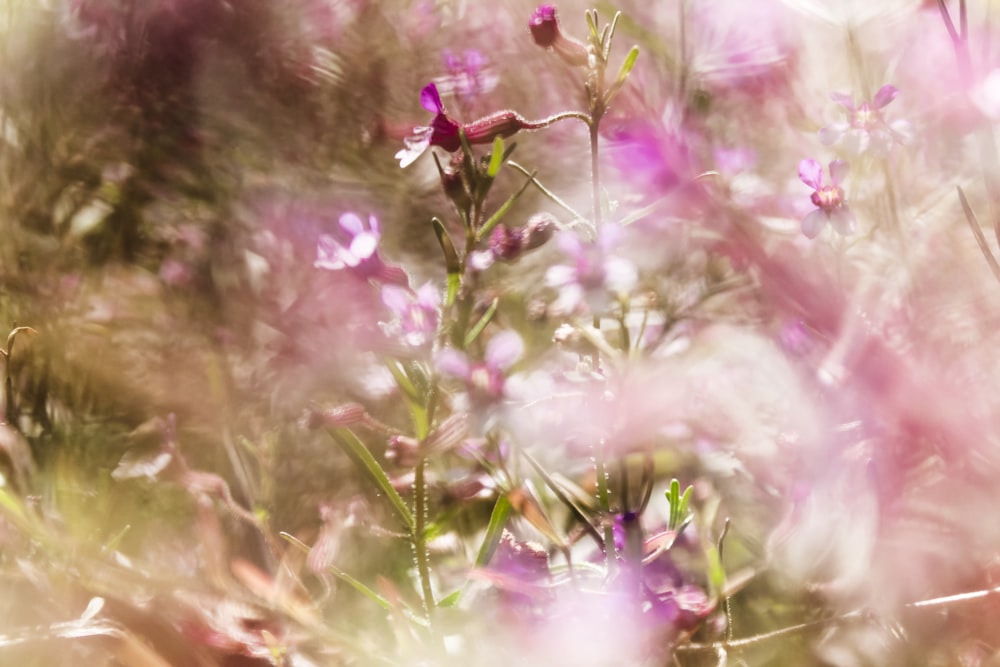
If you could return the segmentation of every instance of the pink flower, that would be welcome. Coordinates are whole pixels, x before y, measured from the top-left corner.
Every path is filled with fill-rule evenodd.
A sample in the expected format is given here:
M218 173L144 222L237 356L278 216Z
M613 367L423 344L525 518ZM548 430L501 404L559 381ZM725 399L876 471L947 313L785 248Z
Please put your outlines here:
M809 238L816 238L828 222L831 222L835 230L842 235L854 233L857 225L855 217L846 204L845 195L840 184L849 171L849 164L840 160L834 160L829 165L831 185L823 185L822 166L816 161L811 159L801 160L799 167L799 177L802 182L814 189L810 199L817 209L808 214L802 221L802 232Z
M378 254L378 245L380 241L380 229L378 220L370 214L367 227L356 213L345 213L339 219L341 233L336 235L326 234L320 235L317 244L317 258L313 264L317 268L335 271L346 270L362 279L375 279L384 282L404 285L408 282L404 271L399 267L387 265Z
M621 238L621 227L606 224L600 230L597 242L589 244L582 242L577 235L571 232L563 232L557 236L555 242L568 257L571 263L551 266L546 273L546 285L559 289L559 295L551 307L553 315L571 314L588 306L592 312L603 312L609 304L608 294L627 295L638 283L638 274L634 265L627 260L611 255Z
M412 347L420 347L432 341L438 325L439 317L440 295L437 289L430 283L426 283L414 294L410 289L392 285L382 287L382 300L397 318L393 323L383 325L383 329L387 334L401 337L406 344Z
M553 5L540 5L533 13L529 21L529 29L536 44L543 48L551 48L568 64L572 66L586 66L588 62L588 51L584 45L563 35L559 27L557 11Z
M864 101L855 106L850 96L842 93L833 93L830 98L842 105L847 112L847 120L831 125L820 130L819 139L825 145L841 144L850 155L859 155L870 148L879 155L886 155L894 143L905 144L912 138L912 128L906 120L898 120L887 124L882 115L882 110L898 95L898 91L893 85L883 85L870 102Z
M464 353L450 348L442 350L435 357L437 368L444 374L464 380L471 398L475 401L488 403L503 399L505 386L505 372L523 356L524 345L520 336L514 331L504 331L494 336L487 345L484 362L471 362Z

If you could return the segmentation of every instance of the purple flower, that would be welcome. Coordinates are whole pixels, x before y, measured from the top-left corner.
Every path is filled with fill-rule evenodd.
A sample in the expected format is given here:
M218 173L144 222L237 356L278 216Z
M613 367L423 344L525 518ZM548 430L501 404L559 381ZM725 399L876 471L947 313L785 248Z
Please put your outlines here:
M805 184L813 188L811 200L817 209L808 214L802 221L802 231L809 238L816 238L828 222L831 222L835 230L842 235L852 234L856 229L856 219L846 204L845 195L840 184L849 171L849 164L840 160L834 160L829 165L831 185L824 185L821 165L816 160L806 159L799 163L799 178Z
M481 402L493 402L504 398L505 372L523 355L524 345L520 336L515 331L504 331L494 336L487 345L484 362L471 362L464 353L450 348L442 350L435 357L437 367L442 373L465 381L470 397Z
M438 290L430 283L426 283L418 289L415 294L407 288L391 285L383 286L382 291L382 300L395 316L396 321L382 326L387 335L399 336L408 346L419 347L431 342L437 330L439 318L440 296Z
M555 239L560 248L571 260L571 264L551 266L546 274L546 285L559 289L559 295L551 307L553 314L560 315L573 313L587 303L593 311L605 310L608 292L618 295L629 293L635 286L638 278L636 268L629 261L610 255L620 237L621 229L610 224L601 228L597 243L584 244L575 233L563 232Z
M438 146L449 152L457 151L461 147L460 130L464 130L469 144L489 144L497 137L508 137L523 129L537 129L539 125L533 125L511 110L499 111L467 124L461 124L449 117L442 103L436 85L432 82L421 90L421 105L427 110L436 114L429 126L419 126L415 128L412 135L404 140L406 147L396 153L395 158L400 160L400 166L404 168L410 165L431 146Z
M892 85L883 85L870 102L864 100L856 106L850 96L842 93L833 93L830 98L842 105L847 112L847 120L831 125L820 130L819 139L825 145L841 144L850 155L859 155L870 148L879 155L886 155L894 143L906 144L912 137L912 128L905 119L887 123L882 116L882 109L892 102L898 94L898 90Z

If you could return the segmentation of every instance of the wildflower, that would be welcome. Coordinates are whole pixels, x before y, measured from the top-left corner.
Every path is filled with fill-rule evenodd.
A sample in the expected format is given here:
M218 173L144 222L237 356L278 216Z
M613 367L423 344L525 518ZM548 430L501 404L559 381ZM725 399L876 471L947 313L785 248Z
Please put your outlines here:
M411 290L399 286L387 285L382 288L382 301L395 316L396 320L392 323L382 325L384 330L388 335L399 336L410 347L421 347L431 341L437 329L439 317L440 295L437 289L430 283L426 283L418 289L415 295Z
M541 212L531 217L524 227L509 227L503 224L497 225L490 234L488 250L470 253L470 266L476 270L484 270L492 265L494 261L511 262L516 261L526 252L540 247L548 241L555 232L558 224L552 216Z
M479 50L467 50L460 56L446 50L443 55L445 66L448 71L446 76L436 79L435 83L439 91L445 94L451 93L461 98L472 98L490 91L496 87L498 80L487 65L487 60Z
M515 112L508 110L499 111L467 124L460 124L449 116L443 106L436 86L432 81L421 90L421 105L427 110L436 114L429 126L419 126L415 128L412 135L404 140L405 148L396 153L395 158L400 160L400 166L404 168L410 165L431 146L438 146L449 152L454 152L461 148L460 132L464 131L469 144L489 144L497 137L508 137L523 129L537 129L540 125L530 123Z
M575 234L567 232L560 234L556 241L560 248L571 260L571 264L551 266L546 274L547 286L558 288L559 295L551 307L554 314L567 314L576 311L586 302L592 310L600 311L604 309L608 292L618 295L627 294L635 287L638 278L635 266L629 261L609 255L620 236L620 228L608 225L601 228L597 243L585 245Z
M436 365L442 373L464 380L471 398L484 402L492 402L503 398L505 386L505 372L522 356L524 349L523 341L515 331L505 331L496 335L488 342L484 362L471 362L463 352L448 348L440 351L436 358Z
M832 223L835 230L842 235L847 235L856 231L856 219L846 203L844 191L839 185L848 173L849 165L842 160L834 160L829 165L831 185L823 185L822 166L813 159L801 160L799 167L799 177L802 182L814 189L810 199L817 209L808 214L802 221L802 231L809 238L817 237L828 221Z
M834 92L830 98L843 106L848 114L847 120L831 125L820 130L819 139L825 145L841 144L850 155L859 155L870 148L879 155L886 155L894 143L906 144L912 136L912 128L906 120L898 120L887 124L882 115L882 110L898 95L898 91L893 85L883 85L870 102L864 101L856 106L849 95Z
M563 35L559 28L556 8L551 5L540 5L533 13L529 21L529 28L535 43L543 48L552 48L564 61L573 66L586 66L588 62L588 51L584 45Z
M399 268L386 266L377 251L381 235L378 221L374 215L370 215L367 227L356 213L344 213L339 220L339 225L342 231L338 238L333 235L326 234L320 235L317 245L317 258L314 263L314 267L334 271L347 270L362 278L368 279L375 278L393 282L405 282L405 276L398 276Z

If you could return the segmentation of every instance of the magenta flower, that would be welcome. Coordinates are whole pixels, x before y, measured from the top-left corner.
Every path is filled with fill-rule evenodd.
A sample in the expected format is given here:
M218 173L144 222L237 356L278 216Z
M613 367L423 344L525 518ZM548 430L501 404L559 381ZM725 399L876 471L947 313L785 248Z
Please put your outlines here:
M849 95L834 92L830 98L843 106L847 112L847 120L831 125L820 130L819 139L825 145L842 145L846 152L852 155L859 155L870 148L879 155L886 155L894 143L905 144L912 138L912 128L906 120L898 120L888 124L883 117L882 110L898 95L898 91L893 85L883 85L870 102L864 101L856 106Z
M505 385L505 372L523 356L524 345L520 336L514 331L504 331L494 336L487 345L484 362L471 362L464 353L450 348L441 350L435 357L437 368L444 374L464 380L471 398L478 402L492 403L503 398Z
M584 45L563 35L560 31L556 8L551 5L540 5L533 13L529 21L529 29L536 44L543 48L551 48L567 63L573 66L586 66L588 62L588 51Z
M421 105L427 110L436 114L430 126L419 126L415 128L412 135L404 140L406 147L396 153L395 158L400 160L400 166L404 168L410 165L431 146L438 146L449 152L454 152L461 148L460 130L464 130L469 144L489 144L497 137L508 137L523 129L538 129L539 125L530 123L514 112L509 110L499 111L467 124L460 124L449 116L444 108L436 85L432 82L421 90Z
M854 233L857 225L854 215L846 204L845 195L840 185L849 170L849 164L840 160L834 160L829 164L830 184L824 185L821 165L816 160L806 159L799 163L799 178L805 184L813 188L811 200L817 209L808 214L802 221L802 232L809 238L816 238L828 222L832 223L835 230L842 235Z
M430 283L426 283L418 289L415 294L407 288L390 285L382 287L382 300L395 316L395 322L382 325L385 332L389 335L400 337L409 346L420 347L432 341L437 329L439 319L440 295L437 289Z

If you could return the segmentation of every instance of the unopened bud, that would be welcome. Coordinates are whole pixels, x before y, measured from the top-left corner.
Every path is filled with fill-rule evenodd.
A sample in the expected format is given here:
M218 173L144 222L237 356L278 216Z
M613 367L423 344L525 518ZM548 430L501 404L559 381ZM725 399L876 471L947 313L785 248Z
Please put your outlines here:
M522 233L524 248L528 250L536 249L548 241L553 236L559 225L551 215L544 213L539 213L530 218Z
M511 229L505 225L501 224L495 227L490 236L489 247L495 258L502 261L512 261L518 258L521 254L524 247L522 231L517 229Z
M565 36L560 31L555 7L551 5L541 5L534 11L529 22L529 28L535 43L544 48L551 48L568 64L572 66L588 66L588 50L583 44Z
M479 144L492 143L496 137L508 137L529 126L526 120L514 111L508 110L502 110L494 113L465 125L464 130L470 144Z

